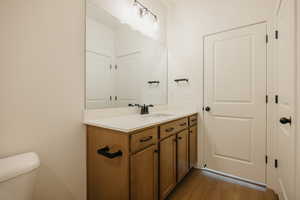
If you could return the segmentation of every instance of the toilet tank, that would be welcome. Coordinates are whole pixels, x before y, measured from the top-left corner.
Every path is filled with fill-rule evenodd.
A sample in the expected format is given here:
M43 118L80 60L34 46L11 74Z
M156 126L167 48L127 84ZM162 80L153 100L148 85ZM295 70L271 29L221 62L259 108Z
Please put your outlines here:
M33 193L35 185L35 180L36 172L40 164L39 156L35 153L24 153L26 154L21 154L5 158L0 158L0 200L32 200Z

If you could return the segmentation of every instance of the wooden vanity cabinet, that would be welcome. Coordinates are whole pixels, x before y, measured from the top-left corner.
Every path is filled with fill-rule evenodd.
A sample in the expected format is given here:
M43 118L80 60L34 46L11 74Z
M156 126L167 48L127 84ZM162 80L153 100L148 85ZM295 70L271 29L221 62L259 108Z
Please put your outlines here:
M129 147L129 139L128 135L115 131L92 126L88 126L87 129L87 200L114 199L120 199L129 200L129 169L130 165L129 160L130 156ZM117 152L122 152L122 154L117 154ZM114 155L110 158L106 156Z
M188 173L189 169L189 135L188 130L185 130L177 134L177 182L180 182L184 176Z
M130 180L131 190L131 200L157 200L158 196L158 149L156 145L153 145L131 156L131 176Z
M125 133L93 126L87 126L87 200L94 200L103 199L112 200L149 200L166 199L176 185L188 172L190 168L196 165L197 161L197 115L193 115L169 122L129 133Z
M176 162L176 135L173 135L169 137L164 139L165 140L160 141L160 146L159 153L160 157L159 162L160 169L159 167L160 181L160 186L159 190L160 195L159 195L161 200L166 198L176 185L176 169L177 171Z
M198 152L197 145L197 126L195 125L189 128L189 168L196 167L197 163L197 150Z

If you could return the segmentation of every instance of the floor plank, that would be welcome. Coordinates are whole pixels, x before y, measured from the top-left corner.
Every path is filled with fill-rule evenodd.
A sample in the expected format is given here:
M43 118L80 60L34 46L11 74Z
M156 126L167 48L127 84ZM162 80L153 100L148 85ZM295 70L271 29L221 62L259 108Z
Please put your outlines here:
M169 196L167 200L277 200L276 195L271 190L249 184L241 185L231 179L224 179L211 173L201 171L203 170L192 169L190 173L183 179Z

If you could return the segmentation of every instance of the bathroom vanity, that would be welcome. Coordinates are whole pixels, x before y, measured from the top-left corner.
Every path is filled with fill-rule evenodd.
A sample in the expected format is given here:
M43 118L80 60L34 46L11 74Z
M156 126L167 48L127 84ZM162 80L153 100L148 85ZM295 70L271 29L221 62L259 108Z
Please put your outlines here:
M144 116L140 115L133 115L109 118L101 120L90 121L86 121L87 127L87 184L88 200L102 199L145 200L165 199L174 188L197 162L197 113L179 113L172 115L156 113Z
M88 0L86 6L86 90L85 107L88 113L98 113L84 122L87 126L87 191L89 200L144 200L165 199L174 188L197 162L197 112L193 111L171 110L167 111L156 107L164 107L168 105L168 66L167 47L163 37L159 37L159 32L153 31L154 35L145 34L111 14L94 0ZM190 84L188 77L176 77L175 82L177 87L186 87ZM158 20L155 20L156 25L163 27ZM139 108L141 115L136 112Z

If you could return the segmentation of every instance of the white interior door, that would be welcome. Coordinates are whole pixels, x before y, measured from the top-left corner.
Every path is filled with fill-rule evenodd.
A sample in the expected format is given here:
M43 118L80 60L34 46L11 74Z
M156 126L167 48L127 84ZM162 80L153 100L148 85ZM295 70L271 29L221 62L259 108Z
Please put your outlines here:
M261 183L265 183L265 174L266 166L265 162L266 148L266 69L267 61L266 35L267 27L265 23L261 23L212 35L205 37L205 98L204 100L207 111L204 111L205 129L205 151L207 168L253 181Z
M277 77L278 101L277 108L277 146L278 174L277 178L279 187L279 193L280 199L291 200L295 200L295 132L295 79L295 11L294 13L295 5L294 0L281 0L279 8L277 12L277 21L278 39L276 40L277 52L276 59L277 57L277 68L278 72ZM291 123L285 120L290 118Z
M128 104L131 104L140 103L141 90L142 88L141 78L143 75L141 59L141 52L133 52L135 53L126 54L128 55L117 56L117 69L115 75L116 84L115 82L117 98L117 105L120 106L128 106Z
M114 107L114 97L115 93L114 88L114 79L112 71L112 66L115 56L115 47L114 30L110 27L100 22L99 23L97 9L91 7L91 5L86 5L89 6L86 21L86 87L86 109L97 109L110 107Z
M87 109L97 109L102 108L111 107L111 97L113 89L113 82L111 70L111 57L102 55L87 51L86 54L86 105Z

